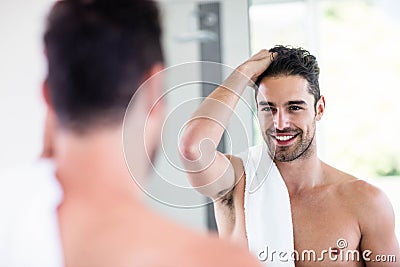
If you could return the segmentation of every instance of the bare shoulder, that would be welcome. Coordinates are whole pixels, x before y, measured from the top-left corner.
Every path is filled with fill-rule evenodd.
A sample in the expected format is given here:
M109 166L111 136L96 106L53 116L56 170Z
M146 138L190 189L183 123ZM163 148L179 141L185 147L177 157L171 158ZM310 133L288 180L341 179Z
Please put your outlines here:
M394 213L392 205L390 201L386 195L382 190L375 186L365 181L358 179L354 180L356 181L351 182L349 187L353 194L352 201L352 205L354 209L359 218L359 223L362 231L368 228L373 227L376 225L382 225L381 221L385 221L386 225L394 228Z
M381 208L385 206L390 205L390 203L385 193L380 189L364 180L355 177L348 174L344 174L348 176L348 179L344 180L341 185L340 188L344 193L349 195L354 201L354 203L359 205L358 208L367 207L371 208L376 207Z
M257 259L253 256L244 248L227 241L219 239L215 234L210 234L200 233L191 229L171 223L164 220L163 235L157 240L158 246L158 253L152 249L152 253L162 258L162 266L190 266L194 267L201 266L259 266ZM159 266L150 263L148 266Z
M392 216L393 212L392 206L386 194L379 188L363 180L333 168L334 167L329 167L333 178L336 179L336 186L339 197L342 197L343 201L352 208L355 213L360 215L361 219L365 219L368 220L368 217L376 215L383 216L383 215Z
M328 182L326 183L334 185L338 189L338 193L346 195L349 197L356 198L362 200L368 200L370 201L383 195L384 195L382 191L378 188L365 181L354 176L339 170L331 166L324 164L324 172Z
M198 239L198 241L187 247L188 262L188 264L181 266L214 266L218 263L218 266L258 266L260 265L256 258L249 253L245 248L223 239L218 239L217 237L207 236L202 239ZM196 259L196 263L193 262L193 259Z

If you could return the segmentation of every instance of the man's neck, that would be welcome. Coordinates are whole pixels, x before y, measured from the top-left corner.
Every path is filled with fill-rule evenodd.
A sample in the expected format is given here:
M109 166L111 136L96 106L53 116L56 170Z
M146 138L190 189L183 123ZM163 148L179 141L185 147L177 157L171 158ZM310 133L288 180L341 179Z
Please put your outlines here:
M122 133L120 129L113 129L111 130L100 130L84 136L79 136L69 132L62 132L56 140L54 161L56 166L56 175L64 191L64 199L82 200L112 205L112 202L124 200L134 200L139 199L138 188L132 178L126 165L123 152L122 137ZM144 170L136 170L137 173L144 173Z
M313 149L314 151L309 154L306 158L300 158L292 161L286 162L281 162L275 161L276 164L285 182L289 192L289 194L297 194L304 190L310 189L314 187L318 186L324 183L323 164L316 154L315 149Z

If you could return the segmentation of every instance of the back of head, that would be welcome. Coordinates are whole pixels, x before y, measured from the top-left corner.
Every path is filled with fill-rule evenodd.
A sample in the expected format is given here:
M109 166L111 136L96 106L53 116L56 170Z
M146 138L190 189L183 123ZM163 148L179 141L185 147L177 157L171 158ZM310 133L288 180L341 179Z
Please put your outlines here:
M157 6L150 0L63 0L56 3L49 14L47 27L44 38L46 52L48 60L48 75L47 79L49 98L57 116L60 126L76 132L84 132L96 126L104 126L117 125L122 123L125 111L131 98L151 67L163 61L162 50L160 40L161 30Z
M320 97L319 79L319 75L320 71L316 58L307 51L301 48L295 48L284 46L278 45L269 50L271 52L276 52L272 62L268 68L259 76L256 82L256 85L259 86L263 78L268 77L288 76L293 75L297 75L302 77L308 81L309 89L309 93L313 95L315 100L315 105ZM256 89L256 97L258 92Z

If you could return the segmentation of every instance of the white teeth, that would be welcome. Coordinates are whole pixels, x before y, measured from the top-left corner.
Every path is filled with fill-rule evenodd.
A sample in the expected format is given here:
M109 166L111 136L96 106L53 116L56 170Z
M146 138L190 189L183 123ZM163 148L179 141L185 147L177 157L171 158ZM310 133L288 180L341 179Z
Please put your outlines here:
M286 141L293 138L295 136L291 135L287 135L289 136L276 136L276 139L280 141Z

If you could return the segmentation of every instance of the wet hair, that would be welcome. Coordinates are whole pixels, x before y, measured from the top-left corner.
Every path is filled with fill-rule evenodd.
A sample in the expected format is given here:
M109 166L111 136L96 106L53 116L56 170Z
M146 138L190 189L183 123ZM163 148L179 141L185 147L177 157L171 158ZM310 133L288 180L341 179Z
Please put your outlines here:
M320 99L319 76L320 70L317 62L315 56L311 55L308 51L301 48L294 48L286 46L278 45L269 50L271 52L275 52L277 53L269 67L260 75L256 81L256 85L255 97L257 98L258 91L258 87L263 78L268 77L289 76L293 75L297 75L307 80L308 84L308 89L309 93L313 95L315 100L314 107L316 107L316 102Z
M48 61L48 71L47 82L49 90L49 97L61 126L77 132L83 132L94 126L102 126L117 125L122 123L125 112L131 98L144 79L146 74L155 64L164 62L161 45L161 29L158 8L154 2L146 0L63 0L56 3L51 10L47 22L47 26L44 36L45 49Z

